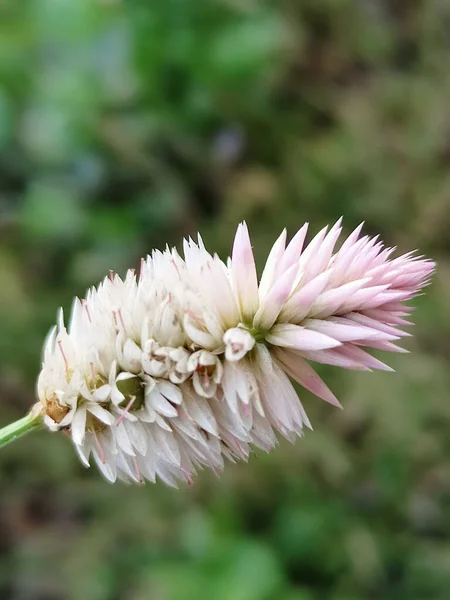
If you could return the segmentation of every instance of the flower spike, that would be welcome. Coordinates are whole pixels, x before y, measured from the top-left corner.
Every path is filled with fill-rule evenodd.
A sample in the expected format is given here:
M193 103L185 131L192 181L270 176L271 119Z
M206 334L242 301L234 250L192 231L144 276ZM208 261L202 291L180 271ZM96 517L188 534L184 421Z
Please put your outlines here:
M137 483L159 479L172 486L179 480L191 483L196 470L206 465L215 472L224 467L224 458L248 460L251 445L270 451L276 443L276 431L291 441L310 423L289 378L332 405L342 406L308 362L323 363L356 370L391 369L368 352L372 349L402 352L395 342L407 334L400 328L408 324L409 308L403 305L428 284L435 263L411 253L391 259L393 249L384 248L377 238L361 237L362 224L335 250L341 231L341 219L332 228L324 228L305 247L306 223L286 246L286 230L275 240L259 284L247 224L238 225L231 256L226 264L207 251L201 239L184 241L184 259L173 248L154 252L143 261L138 275L131 269L123 280L113 272L96 288L91 289L84 300L74 301L69 329L64 326L62 311L44 346L42 369L38 381L38 401L30 418L7 430L9 440L35 425L38 415L51 431L66 430L70 435L81 461L88 466L92 456L105 478L112 482L117 479Z

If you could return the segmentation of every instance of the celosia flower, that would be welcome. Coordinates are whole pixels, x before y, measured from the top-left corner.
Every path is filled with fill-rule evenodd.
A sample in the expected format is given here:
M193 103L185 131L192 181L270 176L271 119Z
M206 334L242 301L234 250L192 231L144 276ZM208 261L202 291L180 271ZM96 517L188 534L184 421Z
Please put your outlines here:
M92 455L106 479L139 482L159 478L173 486L178 478L190 482L193 474L203 466L221 470L224 458L247 460L252 445L270 451L276 443L276 431L292 441L310 423L289 378L333 405L341 405L310 365L310 361L360 370L391 369L362 348L402 352L394 342L407 334L401 330L411 309L402 305L426 285L435 264L411 253L390 260L393 248L384 248L376 238L360 237L360 225L333 254L341 230L340 221L328 231L324 227L304 249L307 225L303 226L286 247L285 230L271 249L259 283L246 224L239 225L228 264L206 250L201 240L184 242L184 260L174 248L155 252L142 263L139 276L130 270L124 280L114 274L88 293L85 300L75 300L67 331L61 316L45 345L42 370L37 384L41 411L49 429L68 431L83 463L88 466Z

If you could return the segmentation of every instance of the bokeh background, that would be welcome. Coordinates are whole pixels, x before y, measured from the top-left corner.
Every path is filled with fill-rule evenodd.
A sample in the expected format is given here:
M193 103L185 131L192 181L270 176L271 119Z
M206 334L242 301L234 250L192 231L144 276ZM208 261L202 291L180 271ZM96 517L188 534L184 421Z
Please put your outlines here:
M367 233L380 233L385 242L406 251L417 247L438 260L439 270L427 295L417 299L415 337L405 342L412 354L387 357L397 373L360 373L320 369L346 408L341 412L300 391L315 429L292 446L283 441L272 455L256 454L247 465L229 465L220 479L202 471L194 486L172 491L161 484L130 488L104 482L95 469L84 470L65 436L39 432L4 449L0 455L0 598L10 600L447 600L450 596L450 3L440 0L88 0L3 0L0 7L0 421L3 425L23 415L34 400L34 382L39 369L41 344L60 304L69 310L73 295L80 295L112 269L122 273L152 248L180 242L182 236L201 231L208 246L226 257L237 222L248 220L259 265L284 225L291 235L307 220L314 231L344 214L347 232L365 219Z

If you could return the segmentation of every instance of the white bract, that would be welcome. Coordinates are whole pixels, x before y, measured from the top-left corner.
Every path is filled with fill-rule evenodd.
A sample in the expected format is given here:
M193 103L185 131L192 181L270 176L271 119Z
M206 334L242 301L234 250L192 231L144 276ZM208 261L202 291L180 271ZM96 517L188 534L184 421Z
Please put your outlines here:
M139 275L130 270L124 280L113 274L87 293L86 300L75 299L69 326L65 328L62 312L45 345L37 392L46 424L52 431L68 430L82 462L88 466L92 454L103 475L112 482L118 478L131 482L154 481L158 477L171 486L179 479L190 482L197 469L206 466L215 470L223 468L223 458L247 460L252 445L270 451L276 443L275 430L291 440L310 424L289 377L321 398L339 407L337 399L306 361L312 361L361 370L390 369L361 348L402 351L392 342L407 334L399 329L411 309L401 305L425 285L434 267L433 262L408 254L390 261L391 249L355 230L333 255L341 230L340 221L329 231L322 229L303 250L307 226L302 227L287 246L285 230L271 250L259 283L246 224L239 225L228 265L207 252L201 240L184 242L184 260L175 249L155 252L143 262Z

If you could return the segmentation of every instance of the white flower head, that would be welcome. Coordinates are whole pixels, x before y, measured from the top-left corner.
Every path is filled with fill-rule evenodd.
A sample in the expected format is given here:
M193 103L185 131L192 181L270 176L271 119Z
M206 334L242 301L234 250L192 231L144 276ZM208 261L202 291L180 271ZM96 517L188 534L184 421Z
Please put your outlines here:
M108 481L141 482L158 478L173 486L179 479L190 483L197 469L206 466L215 470L223 468L224 458L247 459L252 445L270 451L276 443L275 430L292 441L310 423L288 377L328 402L340 407L338 400L310 366L308 360L357 370L390 369L362 347L401 352L394 342L406 334L400 327L408 324L409 308L402 305L427 284L435 264L410 253L391 260L391 251L375 239L360 237L361 225L333 252L342 227L339 220L330 230L322 229L305 248L307 225L303 226L287 246L284 230L270 252L259 283L246 224L239 225L228 264L208 253L201 240L184 242L184 260L175 249L155 252L143 262L139 276L129 270L124 280L113 274L87 293L86 299L74 301L69 328L65 329L62 311L44 346L42 370L38 382L38 394L46 425L52 431L67 430L83 463L89 466L91 455Z

